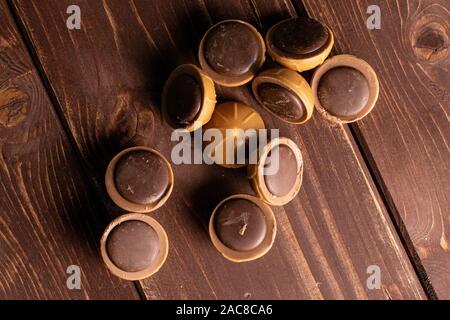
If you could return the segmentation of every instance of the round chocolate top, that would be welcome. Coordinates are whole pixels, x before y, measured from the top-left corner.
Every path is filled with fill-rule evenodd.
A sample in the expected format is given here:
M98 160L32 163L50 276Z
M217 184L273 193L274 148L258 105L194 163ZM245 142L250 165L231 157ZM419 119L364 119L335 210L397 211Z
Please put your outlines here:
M238 22L230 21L219 24L209 31L206 37L204 45L204 54L208 64L214 71L225 76L240 76L250 71L252 67L258 60L260 52L260 48L257 37L254 32L247 26Z
M180 127L185 127L195 120L201 108L203 96L201 85L196 77L186 74L181 74L170 81L168 85L166 106L168 119L173 126Z
M222 243L233 250L240 251L249 251L254 249L262 243L266 235L267 229L264 213L261 208L251 201L243 199L230 199L221 205L217 210L215 214L214 225L215 232Z
M330 35L328 29L322 24L314 19L302 17L298 17L284 21L276 26L273 31L272 36L273 45L279 50L284 52L289 55L300 56L309 55L314 53L324 47L327 43Z
M280 117L289 121L297 121L302 119L306 115L306 111L305 106L301 100L298 96L288 89L276 84L270 83L264 83L258 86L258 94L260 99L264 106Z
M317 94L321 104L328 112L338 117L351 117L359 115L367 105L370 93L368 80L361 72L351 67L336 67L326 72L321 78L318 85Z
M158 253L159 249L159 238L157 233L151 226L144 222L136 220L130 220L122 223L113 228L107 238L106 247L108 255L111 260L118 268L127 272L137 272L145 269L151 265Z
M276 196L280 197L285 196L291 191L294 186L299 174L297 160L293 151L288 146L280 144L278 148L278 152L270 152L268 156L268 161L278 161L279 166L277 171L273 174L266 174L264 177L266 186L270 193Z
M136 150L126 154L118 160L115 170L115 186L122 197L131 202L145 205L154 203L163 197L170 184L170 178L168 166L160 156L152 152L144 150Z

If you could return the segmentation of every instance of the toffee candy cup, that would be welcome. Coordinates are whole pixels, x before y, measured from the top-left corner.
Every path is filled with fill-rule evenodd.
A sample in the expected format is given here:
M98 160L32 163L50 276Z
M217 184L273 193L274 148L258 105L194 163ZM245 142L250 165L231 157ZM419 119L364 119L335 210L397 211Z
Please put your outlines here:
M190 64L184 64L176 68L169 77L163 89L162 100L162 110L165 121L174 129L184 129L191 132L199 128L210 120L212 114L216 103L216 95L213 81L200 69L194 65Z
M295 17L280 22L271 27L265 37L268 54L276 61L280 64L290 69L300 72L312 69L321 64L327 57L330 53L334 44L334 36L332 30L320 22L310 18L300 17Z
M173 189L174 179L173 172L170 164L164 156L155 150L145 147L132 147L122 151L113 158L109 164L105 176L105 183L107 191L114 203L123 209L131 212L146 213L154 211L163 205L168 199Z
M239 20L224 20L211 27L205 34L200 43L199 50L199 58L200 64L205 73L211 77L218 84L229 87L240 86L252 80L258 70L265 61L265 45L264 40L258 31L249 23Z
M301 124L309 120L313 113L314 107L314 97L311 88L306 80L296 72L285 68L272 68L261 73L253 80L252 87L253 94L261 105L272 114L283 121L294 124Z
M252 108L242 103L236 102L226 102L217 106L213 115L209 123L204 126L205 131L209 129L215 129L220 131L222 138L212 150L216 155L208 154L210 158L214 159L217 164L226 168L240 168L246 166L246 163L237 163L238 148L248 147L246 144L234 145L234 159L233 163L227 163L227 142L231 137L236 143L238 136L237 132L234 132L232 137L227 136L227 130L240 129L245 131L249 129L254 129L257 135L259 129L264 129L265 125L261 116Z
M260 258L268 252L272 246L276 235L276 221L272 209L260 199L249 195L240 194L231 196L220 202L213 212L209 224L209 232L211 240L216 249L227 259L237 263L250 261Z
M160 269L167 258L169 245L167 235L162 226L155 220L147 215L136 213L130 213L119 217L109 224L104 232L100 242L101 256L108 269L116 276L123 279L132 281L139 280L149 277Z
M292 140L282 137L272 139L263 149L256 164L250 164L248 167L248 176L251 184L258 197L259 197L267 203L271 205L280 206L287 204L297 195L301 187L303 175L303 160L301 152L297 145ZM271 155L278 155L278 166L275 172L270 172ZM271 153L278 150L278 154Z
M367 62L352 55L338 55L329 59L316 70L312 78L312 88L315 99L315 105L320 114L329 120L336 123L348 123L360 120L368 114L374 107L379 95L379 84L377 76L374 70Z

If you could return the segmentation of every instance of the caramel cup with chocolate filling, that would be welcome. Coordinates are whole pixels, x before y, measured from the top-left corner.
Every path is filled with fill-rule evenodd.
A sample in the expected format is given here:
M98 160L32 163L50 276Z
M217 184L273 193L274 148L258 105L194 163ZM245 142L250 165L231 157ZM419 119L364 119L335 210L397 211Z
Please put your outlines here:
M262 150L256 164L250 164L248 167L248 176L251 184L258 197L259 197L267 203L271 205L280 206L287 204L297 195L301 187L303 175L303 160L301 152L297 145L291 140L287 138L281 137L272 139Z
M147 215L136 213L130 213L117 218L108 226L104 232L100 242L101 255L104 262L108 269L116 276L123 279L132 281L139 280L149 277L158 271L162 266L167 258L169 245L167 235L162 226L155 220Z
M316 70L312 78L312 88L315 99L315 105L320 114L329 120L336 123L348 123L360 120L368 114L374 107L378 98L379 92L379 84L377 76L374 70L366 61L351 55L338 55L329 59Z
M271 27L266 35L266 44L269 55L278 63L290 69L300 72L312 69L321 64L327 57L330 53L334 44L334 36L330 28L318 21L310 18L302 17L295 17L280 22Z
M211 240L216 249L227 259L234 262L244 262L254 260L260 258L268 252L272 246L276 235L276 221L272 209L260 199L249 195L240 194L232 196L220 202L213 212L209 224L209 232Z
M220 137L206 146L205 151L209 158L217 164L226 168L238 168L246 166L248 162L248 156L254 151L249 149L248 139L251 135L255 135L257 140L258 130L265 128L264 121L257 111L245 104L238 102L226 102L217 106L210 121L204 127L205 132L211 129L215 129L219 131ZM245 159L241 159L237 156L245 154Z
M265 45L264 40L260 34L253 26L246 22L239 20L224 20L211 27L206 33L201 41L199 48L199 59L202 69L218 84L229 87L233 87L242 85L252 80L258 70L264 62L265 58Z
M190 64L184 64L176 68L171 74L165 84L162 96L162 112L165 120L173 129L184 129L191 132L199 128L210 120L212 114L216 103L216 95L213 81L200 69L194 65Z
M147 213L155 210L162 206L168 199L172 191L174 182L173 172L170 164L164 156L155 150L145 147L133 147L124 150L115 156L109 164L105 176L105 182L107 191L114 203L123 209L132 212Z
M283 121L294 124L301 124L309 120L313 113L314 107L314 97L311 88L306 80L298 73L289 69L283 68L272 68L261 73L253 80L252 87L253 93L259 103L272 114Z

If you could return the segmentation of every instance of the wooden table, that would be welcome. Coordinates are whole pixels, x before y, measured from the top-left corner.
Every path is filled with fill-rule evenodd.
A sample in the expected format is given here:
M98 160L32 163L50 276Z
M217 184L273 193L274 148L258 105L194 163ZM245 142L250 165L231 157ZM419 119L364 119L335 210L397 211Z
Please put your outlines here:
M450 2L446 0L359 0L232 0L170 0L0 0L0 297L4 299L371 299L450 299L450 171L449 162L450 52ZM333 54L350 53L366 59L377 71L381 86L380 98L373 112L360 122L350 125L332 125L316 114L303 126L288 125L272 117L257 104L247 87L234 89L218 88L220 100L239 100L261 111L268 128L279 128L282 135L291 137L301 148L305 162L304 182L299 196L286 207L275 208L279 232L273 249L264 258L245 264L234 264L223 259L210 243L206 226L211 211L220 200L233 193L252 193L243 170L230 170L208 165L174 166L175 188L171 199L153 215L168 231L171 252L162 270L151 278L134 283L118 280L103 265L98 252L99 239L104 228L113 218L124 213L106 196L103 180L106 165L113 155L127 146L148 145L169 156L174 142L170 141L170 129L160 120L160 91L170 71L180 63L197 63L196 53L199 40L209 26L223 19L234 18L246 20L264 32L277 21L295 15L315 17L329 25L337 36ZM81 30L69 30L66 25L68 5L81 7ZM368 5L378 5L381 10L381 29L369 30L366 25ZM69 290L66 284L70 264L81 267L81 290ZM366 284L368 266L377 265L381 273L381 289L369 289Z

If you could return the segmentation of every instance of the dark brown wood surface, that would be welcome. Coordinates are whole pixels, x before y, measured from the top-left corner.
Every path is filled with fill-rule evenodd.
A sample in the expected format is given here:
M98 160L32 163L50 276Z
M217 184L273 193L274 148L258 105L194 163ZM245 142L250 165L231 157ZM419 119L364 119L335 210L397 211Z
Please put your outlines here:
M223 198L234 193L252 193L243 170L229 170L207 165L175 166L175 189L169 202L154 215L168 231L171 246L167 262L158 274L138 284L147 298L356 298L392 299L409 298L426 298L419 281L348 127L331 125L316 115L304 126L288 126L270 116L257 105L247 88L237 89L218 88L221 100L236 99L249 104L261 112L269 128L280 128L281 134L293 138L302 149L306 167L303 187L298 197L290 205L275 209L279 231L273 251L260 260L245 264L234 264L223 259L211 246L206 230L207 221L214 206ZM12 2L15 12L31 42L31 48L66 127L73 138L97 193L99 204L113 217L121 213L106 197L103 186L103 175L106 164L116 152L127 146L140 144L152 146L168 156L174 143L170 141L170 129L161 122L159 107L161 88L170 71L180 63L196 63L196 52L200 38L210 25L225 18L243 19L264 30L276 21L296 14L291 2L265 1L41 1L18 0ZM82 29L69 31L65 24L67 6L78 3L82 11ZM369 290L366 286L368 265L379 265L382 273L382 290Z
M439 298L450 299L450 162L448 142L450 135L449 117L450 107L450 2L445 0L406 1L402 0L388 1L304 0L305 7L312 16L325 22L333 29L336 35L335 53L352 53L368 61L378 73L381 85L380 98L375 109L368 117L352 126L387 201L423 278L429 278L429 290L434 290ZM378 5L381 10L381 30L369 30L366 26L366 10L369 5Z
M106 271L98 257L98 242L101 226L107 222L104 211L99 210L95 204L96 199L92 198L78 160L61 125L14 22L5 1L1 0L0 6L0 213L0 299L139 299L136 288L131 284L113 277ZM68 276L66 269L73 264L81 267L81 289L69 290L66 284Z

